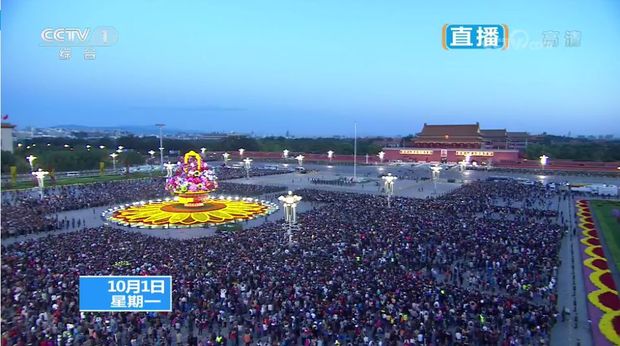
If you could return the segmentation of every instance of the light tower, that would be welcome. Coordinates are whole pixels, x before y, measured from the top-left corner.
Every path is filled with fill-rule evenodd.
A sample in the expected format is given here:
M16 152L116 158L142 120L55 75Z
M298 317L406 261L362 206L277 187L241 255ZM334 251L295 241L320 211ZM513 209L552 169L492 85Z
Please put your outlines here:
M160 166L162 170L164 169L163 154L164 149L163 144L163 127L166 125L162 123L155 124L155 126L159 128L160 146L159 145L160 157Z
M34 161L38 158L35 156L33 156L32 154L26 157L26 158L28 161L30 165L31 171L31 172L34 171L33 165Z
M296 223L296 208L297 204L301 201L302 197L301 196L293 195L292 191L288 191L288 195L281 196L278 198L282 203L284 208L285 224L287 231L289 245L292 244L292 230Z
M390 201L392 194L393 196L394 188L394 181L397 180L397 177L392 175L393 174L389 173L386 175L381 177L383 178L385 191L387 195L387 200L388 208L390 208Z
M243 161L245 170L246 170L246 179L249 179L250 170L251 168L251 164L253 160L249 158L245 158Z

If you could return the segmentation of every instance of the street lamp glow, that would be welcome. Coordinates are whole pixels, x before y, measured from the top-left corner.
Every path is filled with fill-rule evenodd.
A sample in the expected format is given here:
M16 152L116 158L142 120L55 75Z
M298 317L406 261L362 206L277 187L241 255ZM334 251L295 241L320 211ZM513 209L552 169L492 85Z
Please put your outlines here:
M547 163L549 157L543 154L543 155L539 157L540 159L540 163L543 169L544 169Z
M378 153L378 157L379 157L381 163L383 163L384 158L385 154L383 151L381 151Z
M204 147L200 148L202 156L203 155L204 155L206 151L206 149L207 148Z
M228 160L229 160L230 154L226 152L222 154L222 155L224 159L224 165L226 165Z
M241 149L238 149L240 157L243 157L243 155L245 151L245 149L243 148L239 148Z
M167 173L166 177L172 177L173 173L173 169L177 166L177 164L173 164L169 162L165 164L164 165L165 169L166 167Z
M465 169L467 165L467 164L466 160L463 160L459 162L459 164L461 171L465 171Z
M34 171L33 166L34 161L38 158L37 157L32 155L27 156L26 158L28 161L30 165L31 171Z
M249 179L249 174L251 166L251 164L253 160L249 158L245 158L243 161L246 172L246 178Z
M31 172L34 171L34 161L35 159L36 161L37 157L31 154L31 155L26 156L26 159L30 165L30 170Z
M104 145L100 145L99 148L101 149L105 149L105 146Z
M111 158L112 156L113 162L113 167L115 173L116 171L116 159L119 155L116 153L114 152L109 155Z
M43 171L43 170L39 168L38 171L30 173L36 177L39 189L40 189L40 197L43 198L43 194L44 182L45 176L49 174L49 172L47 171Z
M296 157L295 158L298 162L299 167L302 167L303 161L305 157L303 155L299 155Z
M70 147L69 144L65 144L64 146L65 148L69 148Z
M91 148L91 145L86 145L86 148L89 152Z
M439 166L431 166L430 168L432 172L432 178L434 185L434 194L437 194L437 180L439 177L441 171L441 167Z
M331 163L333 157L334 151L330 150L327 153L328 158Z
M292 229L294 224L296 224L296 208L297 204L301 201L302 197L293 194L292 191L288 191L288 194L279 197L278 200L282 202L284 209L285 221L287 228L288 241L290 245L292 242Z
M388 175L382 176L382 180L384 181L384 188L387 195L388 209L390 206L390 201L392 194L393 196L394 188L394 181L397 180L397 177L392 175L391 173L386 174Z
M283 158L286 159L287 159L289 154L289 150L285 149L284 151L283 149Z
M149 155L150 153L151 158L154 158L154 154L157 153L153 150L148 151Z

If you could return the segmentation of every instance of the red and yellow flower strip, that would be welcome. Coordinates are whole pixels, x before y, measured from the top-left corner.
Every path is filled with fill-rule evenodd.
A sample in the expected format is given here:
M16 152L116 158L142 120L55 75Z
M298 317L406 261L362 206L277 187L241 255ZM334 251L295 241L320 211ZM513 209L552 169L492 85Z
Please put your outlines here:
M593 217L588 200L578 200L576 207L578 219L578 226L581 230L582 237L580 241L582 245L585 283L589 304L588 310L593 324L594 341L597 345L603 342L599 337L604 336L605 340L615 345L620 345L620 302L616 285L609 267Z

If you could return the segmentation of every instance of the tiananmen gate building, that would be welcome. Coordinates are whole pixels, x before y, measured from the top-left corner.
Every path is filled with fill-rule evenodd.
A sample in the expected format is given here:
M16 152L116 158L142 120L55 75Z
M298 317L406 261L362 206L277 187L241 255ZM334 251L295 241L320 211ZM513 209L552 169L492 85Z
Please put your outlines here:
M470 163L484 164L496 162L516 162L519 158L519 152L527 146L528 134L523 132L509 132L504 129L497 129L481 130L479 123L458 125L430 125L425 123L422 131L418 133L406 147L392 148L383 148L387 160L394 161L399 160L405 162L459 162L465 159L465 155L470 155Z

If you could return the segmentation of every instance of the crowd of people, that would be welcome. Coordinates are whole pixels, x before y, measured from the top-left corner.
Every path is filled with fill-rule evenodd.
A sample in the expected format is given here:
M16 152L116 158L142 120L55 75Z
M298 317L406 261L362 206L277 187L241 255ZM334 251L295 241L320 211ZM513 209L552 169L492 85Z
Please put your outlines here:
M104 206L109 206L122 203L166 197L170 195L164 190L164 178L147 178L131 180L94 183L90 184L61 186L46 189L44 198L40 198L39 192L30 190L18 191L7 191L2 193L1 218L1 238L44 232L59 229L67 229L63 217L59 218L58 213L65 211ZM285 186L266 186L225 182L221 182L216 193L244 196L255 196L285 190Z
M310 182L314 184L330 185L345 186L351 186L355 184L355 181L351 178L346 178L340 177L342 178L332 179L312 178L311 177Z
M162 239L106 227L87 229L2 247L2 340L7 345L356 345L546 345L556 317L556 287L559 245L564 230L553 218L528 215L510 219L497 217L493 205L518 205L532 209L554 208L548 201L567 197L538 186L519 186L510 182L475 182L442 197L426 200L394 197L389 209L383 196L310 190L295 191L317 207L298 216L299 226L290 245L279 220L254 228L190 240ZM169 313L79 313L77 278L81 275L171 275L173 279L173 311ZM128 266L114 267L114 263L125 260ZM500 212L512 213L508 207Z

